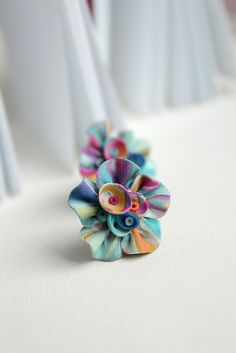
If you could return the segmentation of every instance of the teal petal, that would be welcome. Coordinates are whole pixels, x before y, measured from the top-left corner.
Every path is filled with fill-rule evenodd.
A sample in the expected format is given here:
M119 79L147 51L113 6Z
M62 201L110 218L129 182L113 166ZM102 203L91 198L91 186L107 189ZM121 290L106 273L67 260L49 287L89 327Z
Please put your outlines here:
M120 238L116 236L111 233L109 233L109 234L104 241L100 247L96 252L93 257L98 260L107 261L113 261L118 259L122 257L121 242L121 238Z
M102 244L105 240L109 233L109 230L103 224L99 224L91 227L83 227L80 232L81 236L82 239L87 242L88 245L90 246L92 255L94 258L94 254L98 251Z
M140 226L136 229L136 233L132 232L128 235L122 238L121 247L123 252L127 254L135 254L150 253L154 251L159 245L161 240L161 235L160 224L158 220L144 217L140 223Z
M149 142L143 139L139 139L135 137L132 131L124 131L119 134L120 137L124 140L127 145L129 153L136 153L140 154L145 155L149 154L150 148Z
M91 125L87 131L87 133L89 137L89 141L90 145L96 148L102 148L105 142L105 141L107 134L107 125L105 121L101 121L103 122L97 122Z
M126 159L120 158L113 158L103 163L99 168L97 172L96 182L98 187L101 188L104 184L109 183L115 183L120 184L123 186L131 186L135 178L139 173L140 169L137 165L130 161Z
M99 222L97 219L97 213L100 208L99 204L96 184L88 179L84 179L76 188L74 188L70 194L68 202L71 208L76 212L79 217L82 224L83 225L88 227L93 225Z
M145 163L141 168L141 174L146 175L152 178L156 176L157 172L157 170L153 162L148 158L146 158Z
M112 261L118 259L122 256L121 245L121 241L119 237L113 235L105 225L96 226L91 228L82 228L81 233L82 239L86 241L89 245L92 253L92 257L97 260L108 261Z

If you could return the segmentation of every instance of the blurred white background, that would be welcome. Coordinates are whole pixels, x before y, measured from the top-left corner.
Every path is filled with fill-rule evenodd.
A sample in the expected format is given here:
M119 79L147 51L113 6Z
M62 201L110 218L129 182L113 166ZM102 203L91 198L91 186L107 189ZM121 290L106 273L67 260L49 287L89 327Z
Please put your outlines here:
M235 181L236 118L235 2L215 0L195 1L159 0L90 0L91 15L86 0L24 0L17 2L10 0L0 0L0 13L1 50L0 57L0 84L3 101L0 111L0 197L5 200L0 205L0 332L0 351L5 353L42 352L118 353L123 352L198 353L235 353L236 300ZM163 238L161 248L152 255L129 259L125 258L115 263L91 262L88 250L79 238L79 222L66 204L69 191L80 181L77 170L80 146L85 142L85 129L95 120L111 120L118 131L130 127L137 135L150 141L152 148L152 157L158 164L158 176L172 192L172 203L169 213L163 221ZM6 198L7 193L17 195Z

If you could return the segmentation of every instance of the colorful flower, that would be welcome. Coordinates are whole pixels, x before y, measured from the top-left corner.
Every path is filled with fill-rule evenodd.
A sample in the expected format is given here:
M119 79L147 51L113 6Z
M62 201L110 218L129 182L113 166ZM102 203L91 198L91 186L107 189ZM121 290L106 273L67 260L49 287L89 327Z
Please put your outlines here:
M86 146L82 148L79 168L81 175L94 181L99 166L105 161L116 157L125 158L134 162L141 168L142 173L153 177L155 174L155 167L148 158L149 150L149 144L145 141L136 139L131 131L121 132L115 136L109 133L107 126L109 126L104 122L97 122L88 129L88 142Z
M110 261L115 260L121 257L122 253L129 254L138 254L151 253L159 246L161 238L160 225L158 219L164 215L169 207L170 195L166 187L160 182L140 173L140 168L134 163L126 159L120 158L113 158L101 164L98 169L95 182L85 178L77 187L73 189L69 197L69 204L75 211L79 217L83 227L81 230L82 239L90 245L93 258L100 260Z

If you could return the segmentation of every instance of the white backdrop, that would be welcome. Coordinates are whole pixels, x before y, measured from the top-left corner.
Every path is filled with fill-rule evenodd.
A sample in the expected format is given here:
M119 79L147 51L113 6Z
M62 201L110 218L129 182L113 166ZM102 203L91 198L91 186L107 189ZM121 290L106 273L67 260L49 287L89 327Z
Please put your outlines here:
M7 101L15 104L15 119L24 121L32 128L53 151L56 158L61 161L64 166L71 169L76 165L79 155L79 148L86 140L85 130L94 120L112 120L116 129L124 129L125 124L121 107L112 82L104 68L97 42L96 35L85 0L50 0L46 2L25 0L16 3L12 0L2 0L0 4L0 20L1 26L8 50L10 78Z
M179 0L115 0L111 1L103 0L95 0L95 14L97 26L100 33L100 39L105 61L109 63L119 95L126 107L139 113L156 112L167 106L174 106L199 102L214 97L219 90L217 80L220 73L236 77L236 57L232 39L232 33L228 17L222 0L202 0L196 1L182 0L180 5Z

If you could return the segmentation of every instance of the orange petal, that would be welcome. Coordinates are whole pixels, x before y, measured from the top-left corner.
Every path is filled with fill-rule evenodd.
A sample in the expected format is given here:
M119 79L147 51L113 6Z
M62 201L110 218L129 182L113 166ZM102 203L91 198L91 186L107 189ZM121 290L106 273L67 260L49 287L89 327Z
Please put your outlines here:
M150 243L147 241L143 239L143 238L137 229L133 229L131 232L132 236L135 238L135 242L137 247L141 254L142 253L150 253L154 251L159 245L160 244L154 244Z

